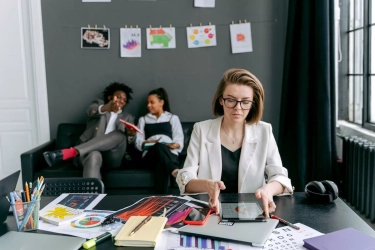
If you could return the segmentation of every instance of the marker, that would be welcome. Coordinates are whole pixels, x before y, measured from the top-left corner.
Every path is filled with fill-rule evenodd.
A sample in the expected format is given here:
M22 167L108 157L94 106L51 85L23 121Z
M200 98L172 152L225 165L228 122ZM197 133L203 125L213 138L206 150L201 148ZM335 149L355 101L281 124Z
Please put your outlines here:
M109 232L107 232L95 238L93 238L89 240L82 244L83 248L88 249L103 241L112 237L112 234Z
M276 219L283 223L284 224L293 228L297 230L301 229L300 228L289 222L274 215L270 214L270 217L274 219Z

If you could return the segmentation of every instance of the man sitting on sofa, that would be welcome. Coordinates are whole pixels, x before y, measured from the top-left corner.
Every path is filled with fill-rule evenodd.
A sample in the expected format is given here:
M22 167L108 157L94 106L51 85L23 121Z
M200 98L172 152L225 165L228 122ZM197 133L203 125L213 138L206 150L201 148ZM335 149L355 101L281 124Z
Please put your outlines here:
M125 125L118 120L121 119L134 124L134 117L123 110L131 98L132 89L124 84L115 82L108 85L103 92L104 101L98 99L92 102L87 111L88 116L86 129L80 137L77 146L71 148L54 151L47 151L43 153L45 159L50 167L66 159L74 158L75 166L83 166L83 177L101 178L100 169L103 165L106 167L115 168L120 167L123 158L126 151L127 143L127 136L135 136L135 130L126 129Z

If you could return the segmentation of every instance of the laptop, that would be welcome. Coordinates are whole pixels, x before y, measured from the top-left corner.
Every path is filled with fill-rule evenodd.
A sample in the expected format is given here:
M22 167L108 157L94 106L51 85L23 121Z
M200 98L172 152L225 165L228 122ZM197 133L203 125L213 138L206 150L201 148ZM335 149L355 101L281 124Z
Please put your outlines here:
M211 215L208 220L204 225L198 226L188 225L183 227L178 230L179 234L197 236L207 238L211 238L224 241L231 241L250 245L254 247L263 247L265 243L279 222L278 220L273 219L269 219L265 222L258 223L252 222L243 222L239 223L227 222L220 222L220 217L216 215Z
M15 190L18 180L20 172L20 170L19 170L14 173L4 178L4 179L0 180L0 223L2 223L6 221L9 212L10 207L10 203L8 199L5 197L9 197L9 193Z
M51 250L49 249L58 250L76 250L81 248L86 239L76 237L57 235L43 234L39 233L21 232L11 231L0 237L0 245L2 250L13 250L17 249L34 250Z

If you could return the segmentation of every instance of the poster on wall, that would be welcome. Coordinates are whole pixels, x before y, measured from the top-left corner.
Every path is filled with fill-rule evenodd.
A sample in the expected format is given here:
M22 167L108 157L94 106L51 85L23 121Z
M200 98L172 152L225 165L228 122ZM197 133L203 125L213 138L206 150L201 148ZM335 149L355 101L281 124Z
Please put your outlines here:
M215 0L194 0L194 5L195 7L199 7L214 8L215 6Z
M141 29L139 28L121 28L120 31L120 47L121 57L141 57Z
M82 0L82 2L111 2L111 0Z
M232 53L239 53L252 52L253 50L252 45L251 28L251 24L249 23L243 23L241 24L232 24L230 25L231 45L232 49Z
M195 48L204 47L215 46L217 45L216 38L216 29L215 25L210 25L206 26L199 26L187 27L187 36L188 48Z
M108 28L96 28L94 29L86 27L82 27L81 30L81 48L86 49L109 49L110 47L110 29Z
M147 42L147 49L169 49L176 48L175 28L173 27L160 27L158 28L147 28L146 30Z

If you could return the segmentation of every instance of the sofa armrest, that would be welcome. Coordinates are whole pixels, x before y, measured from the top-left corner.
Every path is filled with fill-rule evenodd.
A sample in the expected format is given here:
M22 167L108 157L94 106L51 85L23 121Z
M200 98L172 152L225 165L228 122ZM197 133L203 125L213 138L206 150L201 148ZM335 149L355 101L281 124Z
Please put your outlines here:
M43 156L43 152L48 151L54 150L55 148L55 140L51 140L33 149L21 154L21 161L22 179L22 183L28 182L26 183L32 182L35 180L34 175L35 172L41 169L48 167L48 165L45 161L44 157Z

